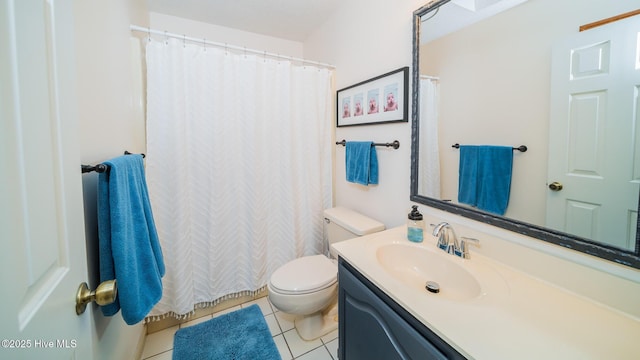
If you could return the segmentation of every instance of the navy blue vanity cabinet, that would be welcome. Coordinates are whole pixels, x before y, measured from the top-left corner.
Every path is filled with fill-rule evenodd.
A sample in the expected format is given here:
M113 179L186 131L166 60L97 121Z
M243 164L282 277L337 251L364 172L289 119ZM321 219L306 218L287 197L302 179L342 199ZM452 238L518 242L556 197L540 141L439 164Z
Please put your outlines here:
M339 262L339 344L338 355L340 360L374 360L413 359L417 360L442 359L464 359L464 357L421 323L340 257Z

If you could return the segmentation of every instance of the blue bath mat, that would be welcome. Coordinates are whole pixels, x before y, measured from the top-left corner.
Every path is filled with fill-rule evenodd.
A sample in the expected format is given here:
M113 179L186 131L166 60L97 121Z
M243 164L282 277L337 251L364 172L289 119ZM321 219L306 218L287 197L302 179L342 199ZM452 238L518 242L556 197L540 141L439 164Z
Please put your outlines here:
M214 360L253 360L257 359L272 360L282 360L262 313L259 307L255 304L248 307L215 318L202 323L179 330L174 335L173 360L188 360L192 359L203 360L207 359Z

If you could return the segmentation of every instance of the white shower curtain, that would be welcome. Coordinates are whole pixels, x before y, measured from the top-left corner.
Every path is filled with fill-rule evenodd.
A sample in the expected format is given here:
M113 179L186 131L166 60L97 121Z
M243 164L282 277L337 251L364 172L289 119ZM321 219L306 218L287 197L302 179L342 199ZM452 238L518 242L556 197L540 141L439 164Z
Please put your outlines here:
M439 79L431 77L420 77L420 108L419 112L420 118L420 142L419 147L420 151L419 155L420 167L418 193L432 198L441 199L439 147L438 134L438 112L439 90Z
M255 293L263 289L273 271L284 263L299 256L321 253L325 247L323 236L323 210L331 206L331 71L308 66L295 66L288 62L230 53L220 49L187 44L177 40L148 42L146 50L147 72L147 177L152 205L166 264L163 297L150 315L184 316L199 307L210 305L229 297Z

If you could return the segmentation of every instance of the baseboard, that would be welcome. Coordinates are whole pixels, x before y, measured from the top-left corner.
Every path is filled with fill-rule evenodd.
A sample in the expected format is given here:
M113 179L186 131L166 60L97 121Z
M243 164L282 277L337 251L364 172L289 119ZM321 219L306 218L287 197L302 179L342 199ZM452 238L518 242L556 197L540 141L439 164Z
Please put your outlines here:
M135 351L133 352L133 356L130 360L136 360L141 359L143 353L146 340L147 330L147 326L145 325L143 326L142 326L140 331L138 334L138 339L136 343Z
M268 292L266 290L255 296L246 295L222 301L214 306L197 309L193 315L186 319L177 319L173 317L169 317L156 321L149 322L145 326L145 334L149 334L163 330L171 327L177 325L191 321L204 316L208 316L215 313L252 300L267 296Z

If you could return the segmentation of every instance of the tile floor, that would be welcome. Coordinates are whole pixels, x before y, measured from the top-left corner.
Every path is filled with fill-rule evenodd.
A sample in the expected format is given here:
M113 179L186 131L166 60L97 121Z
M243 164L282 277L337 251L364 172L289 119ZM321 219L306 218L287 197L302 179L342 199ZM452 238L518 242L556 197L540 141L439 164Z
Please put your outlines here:
M276 310L270 303L266 296L228 309L179 325L147 335L146 343L140 360L172 360L173 335L180 328L190 326L208 320L212 318L256 303L260 308L271 331L275 343L283 360L337 360L338 336L337 330L319 339L312 341L306 341L300 338L295 330L292 317Z

